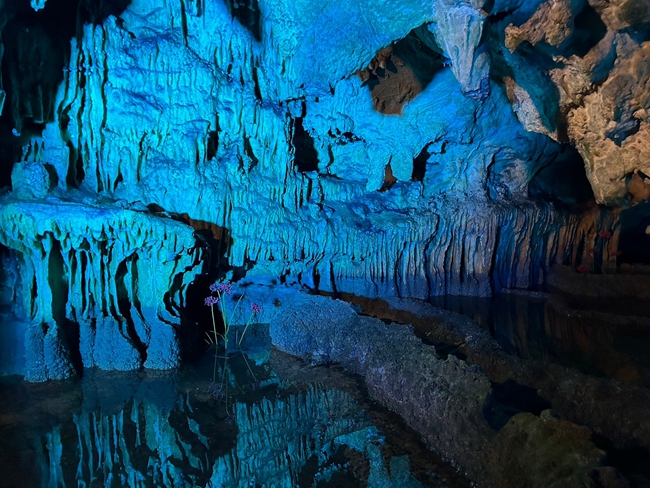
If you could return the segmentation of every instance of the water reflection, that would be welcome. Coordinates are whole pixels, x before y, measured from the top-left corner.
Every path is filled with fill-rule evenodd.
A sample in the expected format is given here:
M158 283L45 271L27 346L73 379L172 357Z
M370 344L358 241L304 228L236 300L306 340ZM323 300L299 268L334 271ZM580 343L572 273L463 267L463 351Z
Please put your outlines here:
M501 294L492 298L454 297L435 297L430 300L436 306L466 315L491 332L499 344L508 352L527 359L550 361L577 368L588 374L613 378L641 386L650 387L650 357L646 354L650 349L650 319L645 316L643 305L632 301L610 303L606 301L548 294Z
M381 420L386 414L372 408L354 379L333 368L312 368L284 354L268 351L247 356L235 355L227 362L217 361L218 377L228 378L229 392L226 396L213 395L214 356L207 356L198 364L177 373L121 373L90 370L80 380L39 384L5 381L0 387L0 463L13 468L0 478L1 486L88 487L94 486L167 487L331 486L410 487L467 486L466 480L452 474L450 466L437 465L434 457L411 440L407 446L395 444L394 439L414 437L391 420Z

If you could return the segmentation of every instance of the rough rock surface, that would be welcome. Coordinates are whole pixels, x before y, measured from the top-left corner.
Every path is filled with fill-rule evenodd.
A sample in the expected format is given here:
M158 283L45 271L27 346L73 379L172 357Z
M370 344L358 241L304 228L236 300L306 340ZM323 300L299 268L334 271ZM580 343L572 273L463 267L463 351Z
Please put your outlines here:
M523 41L527 41L533 46L543 41L552 46L559 46L570 36L572 24L572 9L570 0L549 0L538 8L530 19L520 26L509 25L505 31L505 46L513 53Z
M53 166L62 192L76 187L129 204L139 202L223 230L227 264L260 275L274 275L324 290L355 291L360 294L425 296L439 293L490 294L493 280L500 286L527 286L541 282L548 260L565 261L568 242L556 246L559 234L570 235L577 219L544 203L530 203L529 187L543 169L568 165L575 156L545 136L526 132L513 114L503 88L489 82L488 45L485 40L487 16L481 2L398 2L381 10L365 0L343 7L332 1L315 10L309 2L264 1L249 9L253 19L225 2L163 2L164 9L143 0L137 0L108 16L92 12L68 47L70 54L59 85L32 80L43 91L40 98L16 85L11 95L16 158ZM14 66L31 66L41 55L24 47L53 45L47 33L30 30L24 43L6 45ZM378 84L354 75L367 67L366 75L376 72ZM45 129L21 128L30 121L42 121Z
M422 435L428 446L447 458L473 479L486 486L520 486L517 482L532 486L549 486L546 481L568 487L597 486L597 482L607 478L602 487L627 487L626 481L615 469L604 466L606 456L591 443L589 430L567 421L550 418L548 413L540 417L528 414L515 415L503 426L492 423L489 412L495 408L492 387L487 375L482 369L451 354L444 357L433 346L424 344L414 333L411 326L383 322L377 319L359 315L360 309L344 302L321 296L307 295L288 288L256 286L249 284L244 287L247 301L270 299L276 306L264 310L263 321L269 321L272 340L278 348L317 364L335 362L362 376L372 397L403 417L408 424ZM476 331L476 324L468 320L464 327L452 332L463 334L470 348L482 349L494 343L488 334L486 338ZM402 318L410 303L416 307L417 302L402 302Z
M571 2L573 21L568 18L568 3L392 0L379 8L369 0L351 2L264 0L259 2L145 0L79 3L76 12L57 11L55 30L48 16L57 6L51 2L1 4L5 96L0 145L7 149L0 177L8 184L15 164L13 196L34 204L51 195L68 202L77 191L100 208L155 209L159 215L183 219L209 241L213 263L251 277L273 277L324 292L345 292L366 296L488 295L501 289L542 283L550 263L575 264L593 214L582 216L570 211L590 200L589 182L602 202L625 193L625 179L632 178L638 200L643 194L647 41L637 32L611 29L596 43L595 33L583 32L584 2ZM147 349L146 365L175 364L171 330L158 326L182 277L166 281L139 314L127 306L99 300L69 306L78 295L50 298L39 283L34 301L48 301L59 317L83 323L82 309L97 322L98 340L81 325L80 363L110 368L135 368ZM105 339L125 346L116 358L91 353ZM633 2L590 8L621 20ZM563 19L561 26L526 21L545 12ZM176 243L155 237L160 254L176 253ZM26 227L16 241L37 242L43 236ZM505 45L506 26L511 36L526 40L512 52ZM18 213L7 211L12 234L18 236ZM547 137L570 137L580 153ZM0 247L13 270L21 256ZM72 220L71 236L85 232L83 219ZM19 283L30 283L32 268L19 270ZM93 222L94 213L82 205L74 211ZM574 79L549 69L569 69L583 74ZM19 319L32 321L29 307L16 310ZM569 177L586 158L588 181L583 173ZM121 231L109 238L131 249ZM569 48L584 33L586 49ZM63 354L54 338L49 355ZM121 261L104 263L119 273ZM56 213L57 205L35 207ZM37 275L49 284L49 271ZM602 121L614 113L615 123Z
M572 142L584 159L586 172L598 203L617 206L625 203L629 192L634 203L638 203L638 188L627 189L633 174L650 172L650 163L646 149L650 143L650 124L648 101L650 97L650 44L647 31L650 14L648 3L641 0L604 1L590 0L588 5L567 1L551 1L544 3L521 25L508 25L505 30L505 46L513 53L518 49L529 52L532 45L537 56L552 56L552 63L545 63L549 68L538 80L528 79L519 83L510 76L504 76L504 83L514 95L509 97L519 118L527 129ZM553 81L557 95L555 102L541 108L540 97L543 89L547 94L547 99L553 100L553 95L545 81L549 78ZM505 60L511 69L517 69L529 53L516 56L505 55ZM527 40L527 50L521 47Z
M178 366L180 358L177 328L180 324L185 288L200 268L202 252L197 246L192 227L145 212L121 208L107 201L64 201L52 196L44 200L17 200L10 194L3 197L0 207L0 243L15 251L14 258L17 263L12 282L13 311L17 317L30 322L24 337L26 363L23 370L10 371L34 381L65 378L72 374L75 357L85 367L125 370L137 369L142 365L156 369L166 369Z
M650 391L646 388L612 379L594 377L571 368L546 362L520 359L501 348L487 330L465 316L439 309L425 302L403 299L392 299L388 301L363 299L358 297L346 297L357 307L357 311L375 317L404 324L413 324L418 335L430 343L441 344L453 354L461 354L469 363L478 365L494 384L503 384L509 381L531 388L563 419L588 428L593 432L609 440L616 449L650 450L650 395ZM596 478L611 479L612 486L617 486L619 476L611 475L606 470L595 474ZM594 447L583 446L589 451Z

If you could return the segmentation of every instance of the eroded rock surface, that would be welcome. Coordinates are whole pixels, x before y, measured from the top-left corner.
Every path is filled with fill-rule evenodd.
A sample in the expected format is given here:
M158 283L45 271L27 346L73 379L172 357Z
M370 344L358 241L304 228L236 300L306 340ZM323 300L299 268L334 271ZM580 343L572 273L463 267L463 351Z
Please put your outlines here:
M200 269L202 250L198 247L192 227L140 211L121 208L106 201L62 201L53 196L38 201L14 199L12 194L3 197L0 209L0 242L14 252L17 273L13 282L13 314L30 323L24 337L26 362L23 369L11 372L35 381L68 378L77 366L124 370L138 369L142 364L153 369L169 369L179 365L180 356L178 331L186 287Z
M527 80L517 83L516 77L504 77L510 100L519 118L527 129L571 142L579 151L585 162L586 171L597 201L613 206L624 204L629 193L633 204L638 202L638 188L627 189L633 173L650 171L646 148L650 144L648 112L650 65L647 25L650 14L650 8L646 2L636 0L609 2L594 0L580 7L576 2L550 1L540 5L527 21L518 26L511 24L505 29L505 45L513 53L526 41L529 50L532 45L537 56L552 56L553 63L537 61L551 68L548 73L557 91L556 103L540 109L540 88L552 98L554 94L539 81ZM515 68L526 56L531 59L531 55L522 53L520 57L506 57L511 68ZM558 133L554 130L556 118Z
M490 378L475 362L484 354L492 361L508 364L519 371L516 359L508 357L494 342L488 333L469 320L452 317L421 302L397 301L390 307L395 317L430 324L432 319L441 322L430 340L439 339L444 333L460 337L469 350L480 353L466 361L422 341L414 333L412 327L359 315L362 309L332 298L304 294L287 288L273 288L248 284L245 288L247 301L271 296L276 306L264 311L263 321L269 321L273 342L282 350L317 364L335 362L362 376L372 397L403 417L408 425L420 433L428 446L451 461L471 478L486 486L548 486L553 483L569 487L595 486L626 487L628 482L616 469L606 466L606 454L592 443L590 430L568 421L555 418L548 411L539 416L525 413L514 415L505 423L491 413L497 408ZM365 311L382 313L362 301ZM385 310L385 317L391 317L390 310Z

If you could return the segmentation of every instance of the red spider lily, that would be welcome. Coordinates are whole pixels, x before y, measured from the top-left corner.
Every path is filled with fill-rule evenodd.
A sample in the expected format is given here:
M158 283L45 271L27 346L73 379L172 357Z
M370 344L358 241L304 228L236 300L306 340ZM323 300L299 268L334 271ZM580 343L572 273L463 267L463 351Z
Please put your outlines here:
M205 298L204 303L207 306L211 306L215 305L219 303L219 299L217 297L209 296Z
M601 230L598 235L603 239L608 239L612 238L613 234L612 233L607 231Z
M250 307L253 314L259 314L262 310L262 306L256 303L252 303Z
M586 265L582 265L576 268L576 270L580 273L584 273L588 272L588 267Z

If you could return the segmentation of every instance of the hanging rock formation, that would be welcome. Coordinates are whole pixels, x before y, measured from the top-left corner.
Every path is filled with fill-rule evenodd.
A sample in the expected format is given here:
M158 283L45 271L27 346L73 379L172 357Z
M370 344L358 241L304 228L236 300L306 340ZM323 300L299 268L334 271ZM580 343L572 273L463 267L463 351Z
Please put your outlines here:
M650 143L650 121L648 109L650 70L650 6L643 0L571 2L554 0L542 3L522 25L508 25L505 30L505 45L511 53L525 51L517 56L506 55L506 61L511 69L517 69L525 59L536 59L537 64L546 68L539 81L529 79L518 83L509 76L504 78L506 86L517 87L510 98L519 118L527 129L571 141L584 159L586 172L598 203L616 206L624 204L629 193L637 194L637 190L628 190L632 175L650 171L650 162L646 149ZM557 97L553 103L539 111L541 92L549 93L548 79L553 83ZM548 128L556 125L560 133ZM528 48L520 48L525 41ZM540 116L546 123L538 123ZM538 103L526 103L533 99Z
M186 225L139 211L121 208L113 203L86 198L83 202L64 201L52 196L42 200L4 198L0 216L0 243L12 249L18 271L13 282L14 314L28 324L24 333L26 363L23 370L9 371L14 374L23 374L32 381L66 378L72 374L75 357L85 367L124 370L138 369L142 365L156 369L168 369L178 365L180 358L178 329L184 300L184 290L201 265L201 250L197 248L193 230ZM24 165L17 165L22 174L34 175Z

